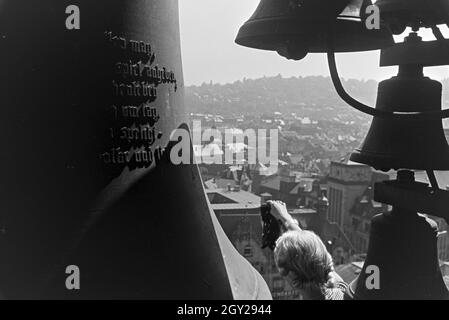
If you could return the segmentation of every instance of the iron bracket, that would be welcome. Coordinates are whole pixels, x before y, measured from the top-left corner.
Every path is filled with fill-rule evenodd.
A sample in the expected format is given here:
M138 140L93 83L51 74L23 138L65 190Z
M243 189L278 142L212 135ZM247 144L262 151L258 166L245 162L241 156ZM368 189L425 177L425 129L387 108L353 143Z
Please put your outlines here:
M390 205L408 210L431 215L442 218L449 224L449 191L438 189L434 189L427 184L418 182L406 183L396 180L376 183L374 190L374 200L378 202Z

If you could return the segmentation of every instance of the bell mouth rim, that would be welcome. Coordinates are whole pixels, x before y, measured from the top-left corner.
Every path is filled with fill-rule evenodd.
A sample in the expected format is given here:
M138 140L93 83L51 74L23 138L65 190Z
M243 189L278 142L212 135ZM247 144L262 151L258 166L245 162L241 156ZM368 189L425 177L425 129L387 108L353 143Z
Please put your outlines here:
M241 30L251 25L261 23L273 22L290 23L289 27L293 26L302 27L307 27L309 26L315 28L319 25L320 26L327 26L327 28L332 28L332 25L340 22L341 21L345 21L358 23L362 23L362 19L359 17L347 15L339 15L335 20L323 19L310 19L304 18L299 20L296 16L274 16L257 18L248 20L244 24L240 29ZM321 29L326 29L324 28L318 28Z
M348 16L339 16L335 22L322 21L309 23L306 21L299 21L293 17L274 17L260 18L248 21L241 27L234 42L239 45L256 49L275 51L291 42L301 42L305 43L309 53L324 53L329 51L327 45L327 35L329 30L334 30L336 33L344 35L352 35L349 37L340 37L335 43L335 52L353 52L370 51L383 49L391 46L395 43L390 31L384 26L380 29L368 30L363 24L360 18Z

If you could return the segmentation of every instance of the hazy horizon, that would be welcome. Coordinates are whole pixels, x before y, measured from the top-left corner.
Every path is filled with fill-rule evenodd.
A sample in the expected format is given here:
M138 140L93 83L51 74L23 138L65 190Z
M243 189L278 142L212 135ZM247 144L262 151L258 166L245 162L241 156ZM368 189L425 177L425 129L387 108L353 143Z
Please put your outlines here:
M286 78L293 76L329 76L327 62L325 54L310 54L301 61L290 61L281 57L277 53L252 49L239 46L233 42L241 25L252 15L260 0L196 0L192 1L180 0L180 8L181 44L185 83L187 86L213 82L222 84L235 82L244 78L252 79L275 76L279 74ZM347 79L372 80L380 81L395 75L398 67L379 68L379 61L380 51L369 52L337 54L337 61L339 68L340 76ZM425 69L425 75L438 80L448 78L447 67L434 67ZM432 39L428 32L420 32L427 41ZM445 36L449 35L449 30L442 30Z

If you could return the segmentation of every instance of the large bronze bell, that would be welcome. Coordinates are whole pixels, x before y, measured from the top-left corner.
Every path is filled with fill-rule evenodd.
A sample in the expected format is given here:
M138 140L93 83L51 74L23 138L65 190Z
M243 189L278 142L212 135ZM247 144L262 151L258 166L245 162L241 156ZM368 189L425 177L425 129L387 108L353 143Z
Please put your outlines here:
M300 60L310 52L328 52L328 36L333 32L333 44L335 52L367 51L387 47L394 43L390 32L384 28L369 30L363 20L367 7L373 3L368 0L262 0L252 17L241 27L235 42L240 45L258 49L276 51L280 54L290 59Z
M366 164L380 170L401 169L440 170L449 170L449 147L444 134L441 120L421 120L417 121L385 119L375 117L367 136L361 147L352 154L350 159L355 162ZM377 104L376 108L380 110L402 112L441 111L442 87L440 82L428 78L423 75L423 67L409 65L400 67L398 76L394 77L379 84Z
M197 165L193 163L176 165L169 161L171 142L169 137L176 128L187 128L181 58L178 13L178 0L82 0L76 1L81 13L80 30L65 28L66 10L73 2L69 0L41 0L38 5L31 6L28 0L0 1L0 97L4 113L0 120L0 139L3 150L0 165L4 170L0 184L0 299L271 299L271 294L263 278L235 248L226 236L209 204ZM80 290L67 287L67 266L78 266L80 275ZM129 135L129 128L140 128L140 134Z

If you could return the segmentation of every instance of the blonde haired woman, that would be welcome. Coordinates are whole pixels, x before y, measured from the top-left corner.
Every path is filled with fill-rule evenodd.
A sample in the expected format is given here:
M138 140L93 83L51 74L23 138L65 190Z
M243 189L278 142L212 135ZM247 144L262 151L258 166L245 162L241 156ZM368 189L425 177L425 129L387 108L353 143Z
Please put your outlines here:
M321 239L312 231L302 230L294 219L288 214L287 209L284 203L279 201L269 201L271 208L271 213L276 219L281 221L287 230L277 241L274 253L275 261L281 275L285 277L292 287L300 291L303 299L310 300L344 300L347 285L334 270L332 258Z

